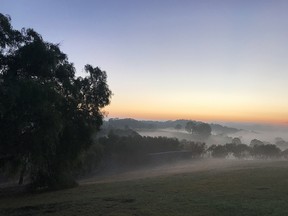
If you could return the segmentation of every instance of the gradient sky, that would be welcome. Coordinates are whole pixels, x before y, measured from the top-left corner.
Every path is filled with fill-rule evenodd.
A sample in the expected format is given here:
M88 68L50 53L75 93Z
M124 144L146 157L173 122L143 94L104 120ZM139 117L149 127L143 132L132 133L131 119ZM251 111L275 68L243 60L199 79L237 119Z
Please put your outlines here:
M107 71L109 85L114 94L111 105L105 108L110 117L129 117L141 119L154 119L161 120L182 118L209 121L233 121L283 123L288 121L288 1L283 0L157 0L28 0L0 0L0 13L11 15L13 28L31 27L41 34L46 41L61 44L61 48L75 65L79 75L83 76L83 66L88 63Z

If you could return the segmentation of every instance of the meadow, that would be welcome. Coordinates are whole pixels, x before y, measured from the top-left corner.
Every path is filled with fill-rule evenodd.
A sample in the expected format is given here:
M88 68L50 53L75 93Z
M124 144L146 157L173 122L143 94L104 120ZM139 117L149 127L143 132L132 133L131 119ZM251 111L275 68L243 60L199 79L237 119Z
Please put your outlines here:
M6 192L1 187L0 200L0 215L14 216L19 215L35 216L42 215L110 215L158 215L182 215L235 215L288 215L288 161L228 161L216 160L208 162L181 163L142 170L138 170L121 173L108 174L80 180L80 187L59 191L38 193Z

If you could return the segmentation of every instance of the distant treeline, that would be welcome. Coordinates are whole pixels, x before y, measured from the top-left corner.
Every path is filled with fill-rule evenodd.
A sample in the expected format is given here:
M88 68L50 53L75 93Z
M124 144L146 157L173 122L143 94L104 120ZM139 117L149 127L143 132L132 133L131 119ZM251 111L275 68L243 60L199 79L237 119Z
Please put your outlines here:
M212 156L210 157L221 158L225 158L229 157L241 159L255 158L258 159L270 159L283 157L287 157L287 151L283 151L283 152L274 144L268 144L249 146L245 144L241 144L229 143L228 144L222 145L213 145L208 148L207 148L206 152Z
M113 168L122 166L131 167L148 164L149 160L149 154L164 152L179 151L183 149L179 140L175 138L159 137L143 137L136 133L131 134L131 129L125 135L125 130L118 129L115 131L110 131L108 135L97 138L94 145L82 156L82 167L84 167L84 172L89 172L96 168L101 167L104 169L107 168ZM118 135L122 133L122 136Z
M203 123L203 122L187 120L183 119L172 121L173 120L167 121L141 121L129 118L121 119L116 118L112 118L107 121L104 122L104 127L127 129L127 128L134 129L159 129L170 128L174 128L178 130L180 129L184 129L187 123L190 122L197 124ZM242 130L239 129L228 127L217 124L210 124L212 131L216 134L222 134L235 133Z

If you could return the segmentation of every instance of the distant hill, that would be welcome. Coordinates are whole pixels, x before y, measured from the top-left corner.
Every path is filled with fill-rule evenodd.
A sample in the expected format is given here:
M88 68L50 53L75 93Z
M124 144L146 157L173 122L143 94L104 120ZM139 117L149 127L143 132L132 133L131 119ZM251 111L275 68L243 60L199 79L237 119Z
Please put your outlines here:
M140 136L140 134L130 128L126 129L122 128L117 128L113 127L115 128L109 127L110 128L105 127L107 128L102 128L96 135L95 133L96 138L99 137L108 136L106 135L112 134L122 137L133 136L131 137Z
M180 125L184 130L186 123L192 120L179 119L181 120L158 121L147 121L137 120L130 118L120 119L116 118L112 118L107 121L105 121L103 126L106 128L112 128L129 129L127 128L134 129L157 129L174 128L177 126L175 125ZM241 131L241 129L232 128L232 127L223 126L219 124L210 124L213 133L216 134L228 134L235 133ZM197 123L201 123L203 122L197 121L193 121L194 120L191 121Z
M223 126L219 124L210 124L211 127L213 132L216 134L230 134L235 133L241 131L241 129L232 128L232 127Z

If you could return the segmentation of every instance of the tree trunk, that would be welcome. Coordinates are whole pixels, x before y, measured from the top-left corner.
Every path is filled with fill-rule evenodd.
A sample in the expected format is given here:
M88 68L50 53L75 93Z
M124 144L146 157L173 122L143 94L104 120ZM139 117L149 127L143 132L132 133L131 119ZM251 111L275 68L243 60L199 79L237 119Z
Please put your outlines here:
M18 184L21 185L23 184L25 172L26 172L26 164L24 165L23 166L21 170L19 179Z

